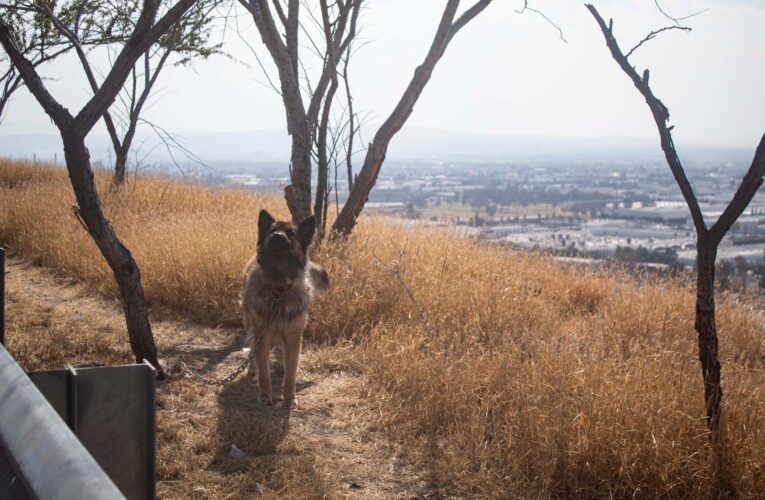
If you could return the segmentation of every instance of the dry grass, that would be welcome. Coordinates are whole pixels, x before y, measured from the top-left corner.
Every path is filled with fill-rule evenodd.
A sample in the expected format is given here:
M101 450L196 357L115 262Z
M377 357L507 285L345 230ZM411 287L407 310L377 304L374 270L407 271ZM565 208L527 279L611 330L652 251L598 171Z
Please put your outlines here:
M412 229L379 219L364 219L348 242L317 247L313 256L328 268L334 287L317 301L308 331L309 341L327 346L341 339L353 340L355 361L365 370L367 398L380 402L379 428L406 444L407 458L419 464L444 493L496 496L653 497L707 497L714 483L695 345L692 290L672 282L649 281L637 286L625 274L608 275L561 267L544 258L492 248L436 230ZM144 178L124 192L105 197L107 213L141 266L148 299L154 308L165 308L206 323L237 323L241 268L255 248L257 210L264 205L280 216L287 214L280 197L182 184L159 178ZM74 197L63 172L4 161L0 166L0 241L39 263L91 284L107 295L113 293L112 279L93 245L68 211ZM765 341L760 312L746 304L721 304L718 312L728 441L727 465L740 497L757 497L765 490ZM426 324L397 278L380 264L398 270L430 322Z

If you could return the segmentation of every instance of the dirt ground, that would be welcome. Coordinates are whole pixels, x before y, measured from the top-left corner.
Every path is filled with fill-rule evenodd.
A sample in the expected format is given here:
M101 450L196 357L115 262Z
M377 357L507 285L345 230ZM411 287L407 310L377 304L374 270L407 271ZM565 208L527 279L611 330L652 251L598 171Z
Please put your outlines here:
M289 412L279 407L262 407L256 401L257 388L245 374L220 389L187 379L173 378L158 383L158 430L157 491L160 498L177 499L188 498L235 499L255 496L321 498L411 498L440 497L444 493L405 461L403 443L391 442L379 427L378 409L365 386L362 372L353 360L352 347L309 347L305 348L298 377L298 409ZM33 370L91 361L113 364L130 363L132 359L119 303L92 292L85 284L72 281L13 256L6 263L6 337L9 350L26 369ZM226 376L246 355L242 330L190 323L165 312L153 312L153 326L161 358L171 363L181 361L208 377ZM279 394L280 366L275 361L275 394Z

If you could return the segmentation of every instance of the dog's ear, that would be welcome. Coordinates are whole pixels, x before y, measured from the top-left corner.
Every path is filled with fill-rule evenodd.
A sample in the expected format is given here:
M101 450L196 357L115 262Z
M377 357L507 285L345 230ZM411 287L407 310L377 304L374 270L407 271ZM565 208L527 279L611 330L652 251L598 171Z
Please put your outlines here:
M266 209L262 209L259 214L258 225L258 245L261 244L264 237L275 221L275 220Z
M298 227L298 238L305 252L310 244L314 234L315 230L315 216L309 216L300 223Z

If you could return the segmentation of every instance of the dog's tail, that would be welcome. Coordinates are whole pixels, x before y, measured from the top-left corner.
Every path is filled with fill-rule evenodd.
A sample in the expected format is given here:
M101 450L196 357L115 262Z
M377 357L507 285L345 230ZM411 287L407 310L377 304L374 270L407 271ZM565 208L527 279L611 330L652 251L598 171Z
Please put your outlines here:
M313 262L309 262L309 270L310 278L313 288L317 290L324 290L330 287L330 283L329 276L326 270L320 265Z

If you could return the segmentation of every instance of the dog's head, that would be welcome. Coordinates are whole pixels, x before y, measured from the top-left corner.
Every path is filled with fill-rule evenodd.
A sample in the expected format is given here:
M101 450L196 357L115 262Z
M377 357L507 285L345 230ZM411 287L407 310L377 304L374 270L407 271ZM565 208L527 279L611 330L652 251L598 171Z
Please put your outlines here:
M315 218L310 216L297 225L284 221L277 221L264 209L259 213L258 228L258 263L267 271L277 278L295 279L304 271L308 261L308 250L315 231Z

